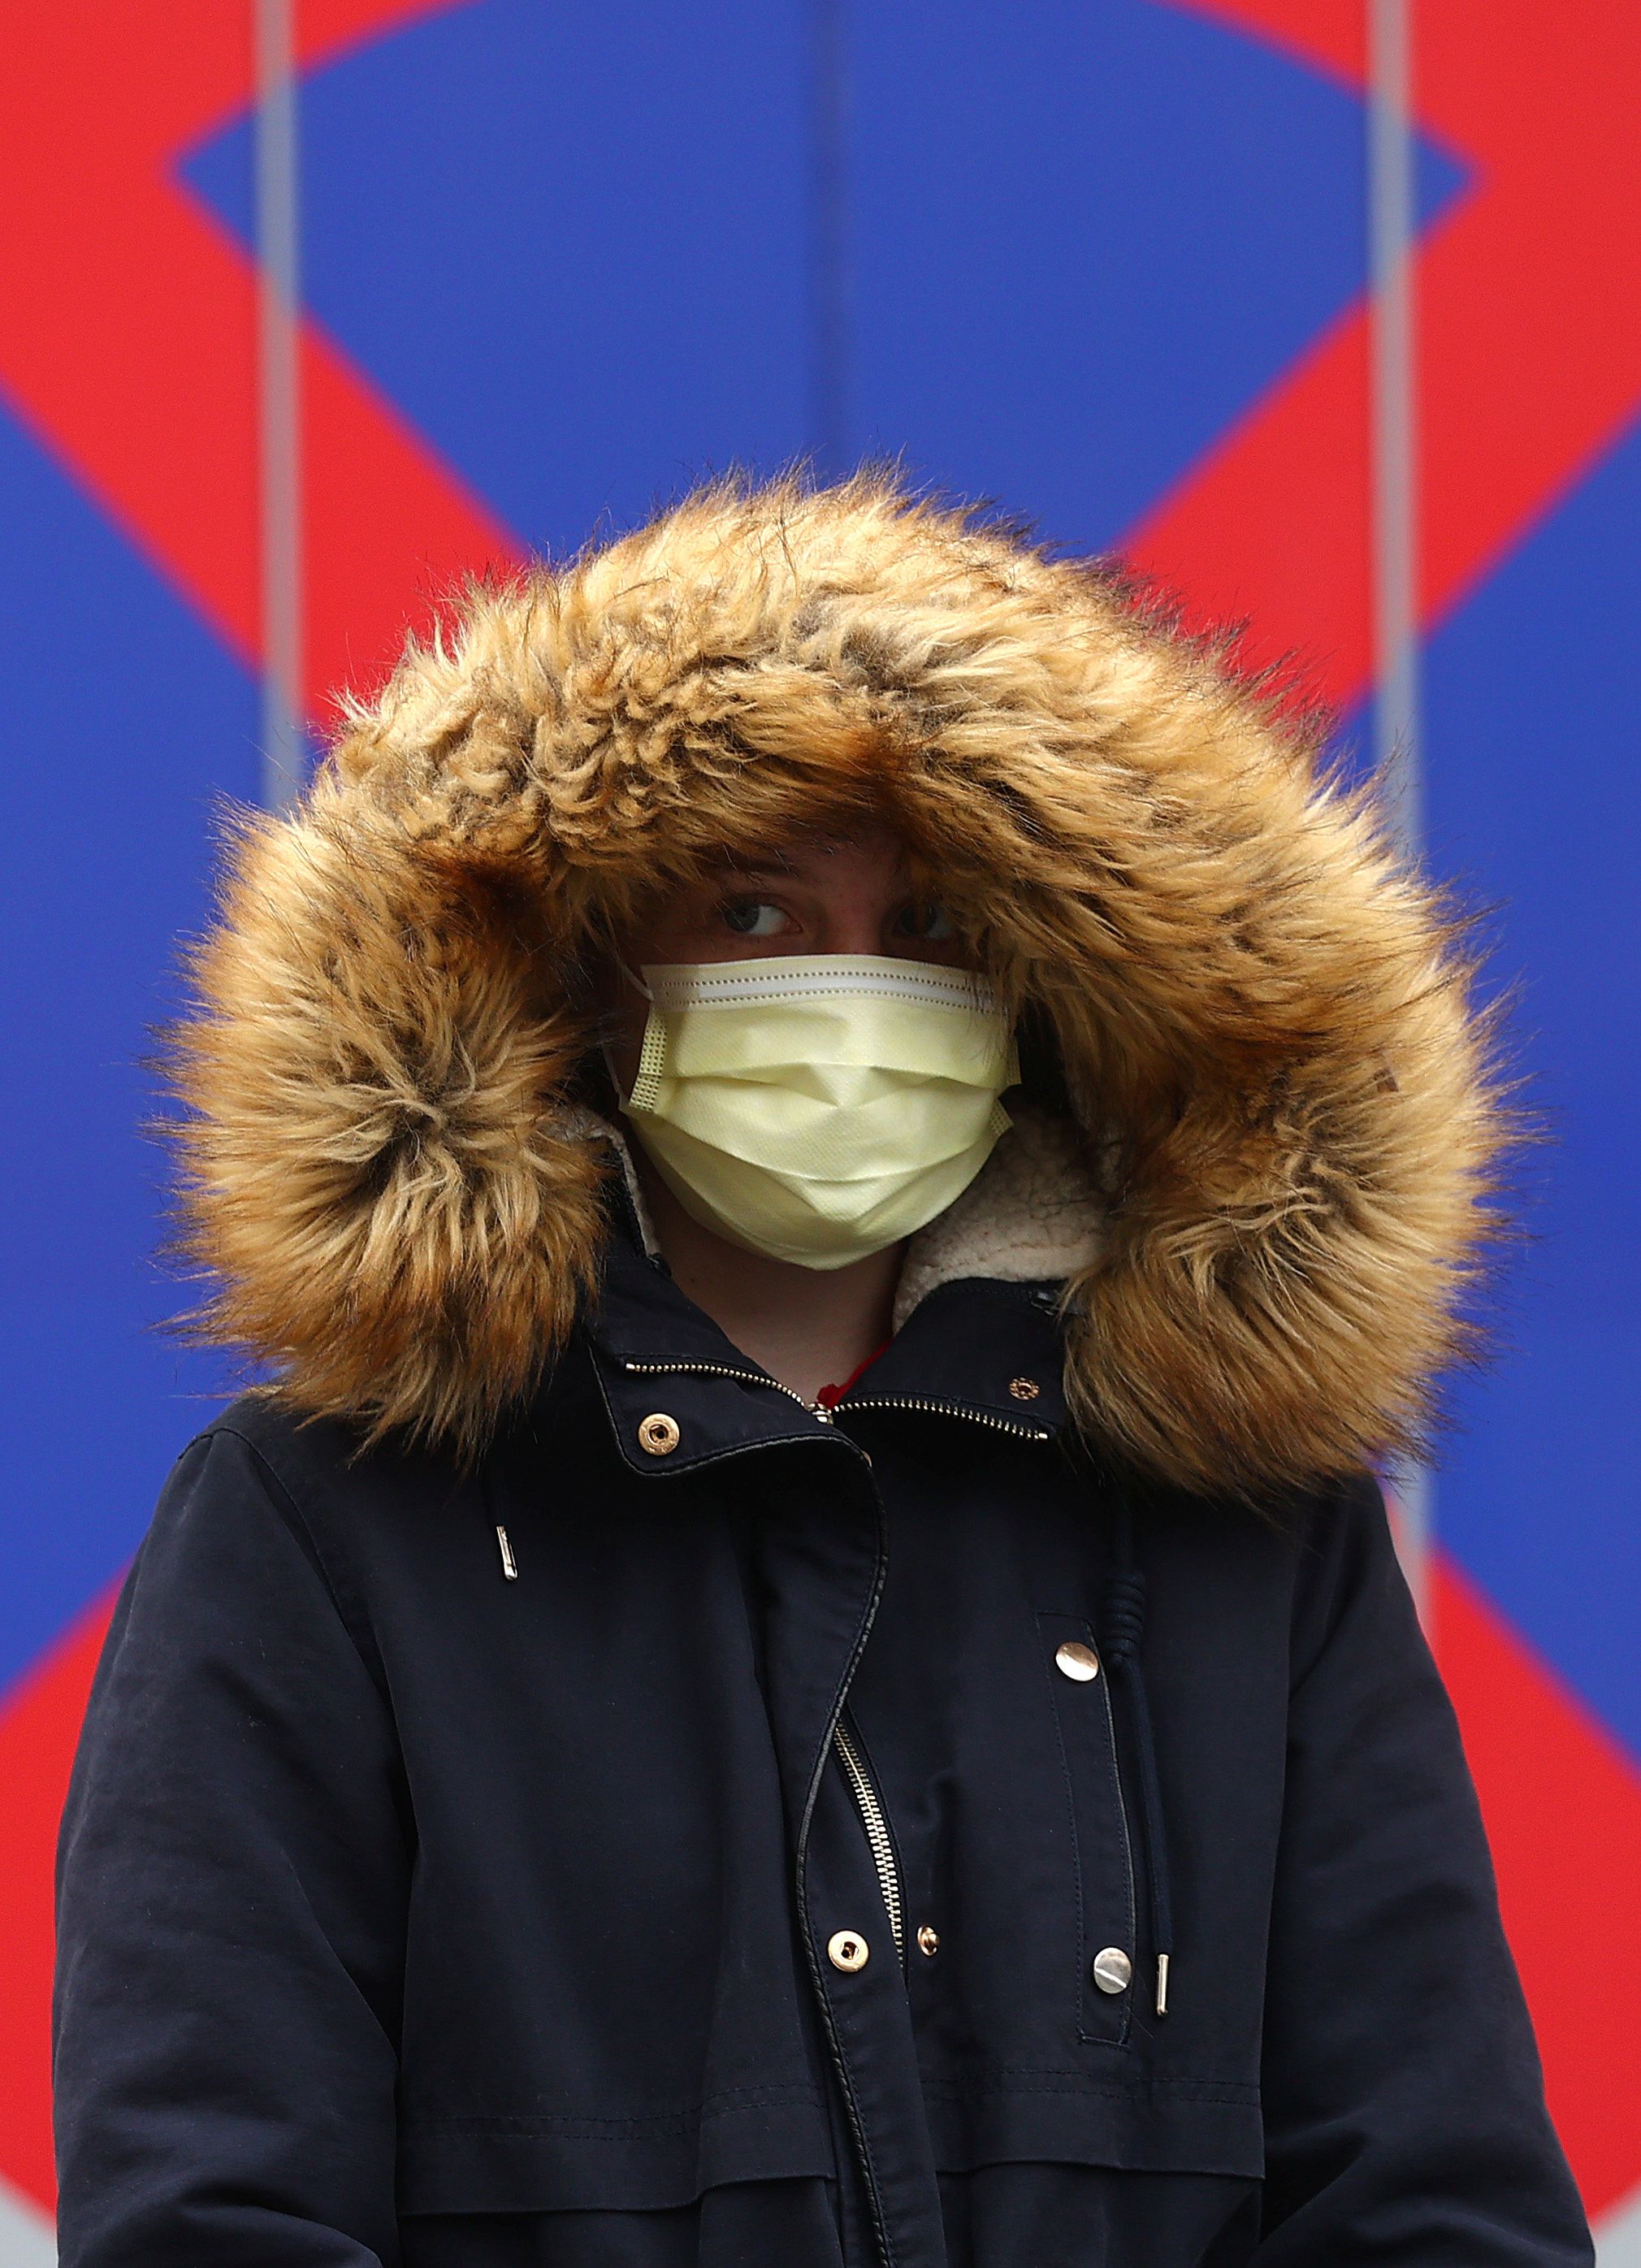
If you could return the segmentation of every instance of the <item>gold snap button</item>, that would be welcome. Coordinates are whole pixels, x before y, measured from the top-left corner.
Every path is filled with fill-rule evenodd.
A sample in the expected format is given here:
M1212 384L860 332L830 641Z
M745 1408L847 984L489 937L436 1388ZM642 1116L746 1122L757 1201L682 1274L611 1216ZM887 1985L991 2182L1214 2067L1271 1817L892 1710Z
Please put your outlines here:
M637 1439L642 1448L650 1454L659 1457L671 1454L679 1445L681 1438L680 1429L675 1420L666 1413L657 1412L644 1418L637 1429Z
M853 1930L840 1930L829 1938L827 1948L828 1957L835 1968L846 1972L857 1971L865 1966L869 1958L869 1948L864 1938Z
M1093 1647L1081 1641L1071 1640L1062 1643L1056 1650L1055 1663L1063 1675L1075 1682L1089 1682L1097 1678L1100 1669L1099 1657Z
M1129 1955L1119 1948L1105 1948L1096 1954L1091 1963L1093 1980L1101 1992L1110 1995L1116 1995L1127 1991L1132 1980L1132 1965Z
M1041 1390L1038 1382L1032 1378L1022 1376L1012 1379L1009 1384L1009 1392L1014 1399L1023 1402L1030 1402L1038 1399Z
M931 1926L925 1924L918 1928L916 1940L920 1951L926 1956L931 1956L938 1952L939 1946L938 1933Z

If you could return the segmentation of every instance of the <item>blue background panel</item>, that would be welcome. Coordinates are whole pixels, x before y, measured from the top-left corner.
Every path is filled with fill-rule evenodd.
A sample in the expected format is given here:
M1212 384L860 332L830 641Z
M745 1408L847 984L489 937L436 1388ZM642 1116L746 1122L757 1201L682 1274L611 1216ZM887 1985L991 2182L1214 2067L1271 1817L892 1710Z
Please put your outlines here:
M302 122L305 294L309 308L526 542L563 552L603 525L626 526L698 474L740 462L768 470L830 441L813 418L822 370L843 402L846 453L902 456L915 475L1039 518L1049 536L1084 551L1110 545L1364 288L1364 111L1353 95L1264 48L1146 0L872 2L846 14L839 213L823 216L807 10L793 0L673 13L629 0L590 12L487 0L377 42L305 82ZM254 236L251 127L242 122L190 156L184 178L249 247ZM1429 218L1463 186L1461 168L1429 145L1420 150L1420 209ZM810 272L827 221L844 247L836 313Z
M1041 0L1027 8L993 0L865 0L857 19L850 176L856 241L857 443L870 451L905 452L915 469L961 493L994 496L1077 551L1110 547L1363 291L1366 267L1364 108L1352 94L1263 46L1149 0ZM1450 158L1431 145L1420 150L1418 195L1426 218L1455 195L1465 177Z
M997 501L1076 551L1120 542L1359 298L1366 281L1365 108L1346 86L1180 0L735 0L686 10L641 0L467 0L348 51L301 85L299 177L304 305L383 397L524 543L563 554L725 466L900 456L916 478ZM182 1351L158 1327L195 1295L156 1264L166 1161L136 1130L158 1104L140 1061L177 998L176 948L204 917L213 801L257 792L259 690L91 497L0 406L0 622L9 693L0 902L0 1013L9 1037L10 1204L0 1312L6 1419L0 1432L0 1696L115 1575L142 1532L169 1459L232 1387L223 1365ZM1641 430L1624 438L1515 546L1428 644L1423 753L1431 863L1486 914L1493 988L1514 990L1512 1049L1547 1134L1520 1174L1527 1241L1505 1258L1497 1366L1463 1381L1434 1499L1439 1536L1492 1602L1641 1764L1641 1684L1631 1634L1641 1573L1636 1489L1638 1030L1637 630L1641 609ZM176 159L182 182L254 254L251 124L240 118ZM1453 151L1419 147L1417 202L1426 227L1472 186ZM1626 37L1615 0L1590 0L1579 23L1593 40ZM1539 2004L1566 2047L1589 2017ZM65 273L63 331L91 329ZM12 2268L8 2202L0 2184L0 2268ZM1435 24L1447 0L1410 0L1416 24ZM94 0L60 0L91 27Z
M0 616L5 644L8 756L0 771L0 1001L9 1065L6 1266L0 1272L0 1368L6 1393L0 1461L0 1691L114 1575L140 1536L171 1458L214 1408L220 1367L178 1348L157 1326L185 1302L153 1260L166 1165L136 1130L157 1106L141 1067L155 1023L172 1012L178 939L202 919L212 799L224 791L248 798L257 788L254 689L219 644L14 420L0 408Z
M1494 948L1490 983L1512 994L1508 1045L1544 1138L1520 1160L1519 1209L1527 1240L1505 1259L1496 1366L1458 1388L1456 1433L1437 1484L1442 1540L1641 1760L1636 1613L1641 1588L1637 1413L1641 1396L1641 1182L1635 1142L1641 1118L1641 942L1637 921L1641 814L1634 656L1641 606L1641 428L1635 429L1431 640L1426 655L1426 815L1431 861L1488 915Z
M314 315L523 541L560 552L637 518L698 474L737 461L769 469L827 438L964 493L991 494L1074 549L1115 542L1359 296L1365 280L1364 107L1350 92L1262 43L1152 0L978 0L730 3L702 20L627 0L593 12L482 0L368 44L304 82L301 122L304 298ZM1641 1691L1623 1664L1623 1591L1589 1604L1601 1569L1633 1572L1616 1407L1633 1357L1633 1317L1618 1315L1624 1204L1609 1100L1627 1057L1593 1045L1623 986L1622 701L1612 643L1636 573L1621 450L1444 631L1431 651L1425 753L1434 863L1499 911L1500 968L1527 968L1522 1049L1562 1147L1530 1160L1532 1244L1506 1274L1512 1346L1503 1377L1465 1384L1439 1495L1443 1535L1641 1753ZM174 711L181 831L150 806L160 855L131 854L151 904L144 946L121 956L126 985L160 1003L165 939L196 906L203 802L211 784L254 784L251 691L218 657L184 674L158 639L143 648ZM242 119L184 161L192 189L253 249L252 135ZM1611 884L1595 981L1572 984L1566 895L1593 856ZM140 1250L159 1162L122 1156L108 1180L102 1233ZM840 31L843 97L829 167L814 77L826 19ZM1457 160L1429 144L1419 151L1419 212L1427 225L1465 186ZM204 642L123 549L104 534L174 639ZM33 649L48 681L66 628L37 591ZM1595 850L1561 795L1577 780L1608 814ZM109 1562L132 1522L109 1507L87 1564ZM1589 1506L1565 1524L1541 1514L1555 1476ZM99 1076L78 1020L63 1027L82 1085ZM109 1145L138 1098L97 1090ZM815 405L828 386L843 409L843 433L821 436ZM147 1272L130 1313L147 1317L168 1295ZM1562 610L1556 637L1523 635L1547 606ZM836 275L815 272L827 241L841 247ZM132 1375L169 1359L145 1343ZM72 1594L79 1560L48 1598Z

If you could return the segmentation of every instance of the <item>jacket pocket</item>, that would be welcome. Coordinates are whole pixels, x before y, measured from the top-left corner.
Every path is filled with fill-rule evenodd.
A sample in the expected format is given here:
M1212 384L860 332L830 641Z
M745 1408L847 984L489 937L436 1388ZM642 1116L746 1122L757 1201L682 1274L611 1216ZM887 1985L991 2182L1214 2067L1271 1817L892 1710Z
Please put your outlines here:
M1122 1791L1108 1680L1090 1623L1076 1615L1040 1611L1037 1619L1060 1751L1070 1822L1078 1971L1074 1995L1079 2039L1086 2043L1121 2046L1127 2043L1130 2024L1137 1940L1134 1866L1130 1826Z
M404 2215L591 2210L652 2211L682 2206L723 2184L835 2176L833 2139L820 2090L812 2085L774 2085L737 2087L689 2107L593 2113L590 2106L576 2110L451 2115L427 2109L401 2121L399 2156L399 2210Z

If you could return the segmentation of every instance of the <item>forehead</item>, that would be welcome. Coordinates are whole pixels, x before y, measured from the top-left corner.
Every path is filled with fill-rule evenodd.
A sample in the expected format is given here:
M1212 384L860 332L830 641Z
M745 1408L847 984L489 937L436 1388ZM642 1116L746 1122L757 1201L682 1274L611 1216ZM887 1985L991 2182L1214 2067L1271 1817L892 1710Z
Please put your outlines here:
M883 822L869 821L846 828L832 829L818 827L792 832L777 841L727 849L707 862L703 872L710 880L778 878L821 886L843 873L898 873L906 864L906 847L896 831Z

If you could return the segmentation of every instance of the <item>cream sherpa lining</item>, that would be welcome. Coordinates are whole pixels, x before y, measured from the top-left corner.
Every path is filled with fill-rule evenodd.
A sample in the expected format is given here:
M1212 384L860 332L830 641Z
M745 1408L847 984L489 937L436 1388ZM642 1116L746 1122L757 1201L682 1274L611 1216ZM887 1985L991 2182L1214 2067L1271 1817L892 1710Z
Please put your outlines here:
M1068 1286L1096 1263L1107 1233L1105 1204L1078 1153L1075 1129L1027 1106L1011 1106L1012 1129L999 1139L977 1177L949 1208L909 1240L894 1303L894 1327L897 1331L920 1302L942 1284L976 1278Z

